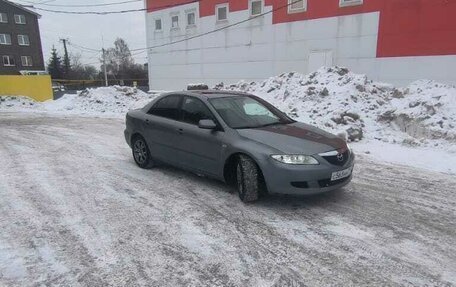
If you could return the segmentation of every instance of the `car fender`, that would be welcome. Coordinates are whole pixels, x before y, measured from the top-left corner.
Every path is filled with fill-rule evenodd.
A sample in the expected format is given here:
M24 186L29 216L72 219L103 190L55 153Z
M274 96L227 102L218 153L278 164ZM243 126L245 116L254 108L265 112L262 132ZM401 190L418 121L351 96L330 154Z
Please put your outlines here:
M267 168L267 166L269 163L269 156L272 154L281 153L281 151L271 147L266 144L262 143L242 137L238 137L237 139L228 146L224 154L223 159L223 167L224 167L228 159L232 156L236 154L244 154L252 158L257 164L262 171Z
M131 146L131 140L133 135L138 134L142 135L144 138L145 124L145 116L148 116L141 110L133 110L129 112L128 112L126 117L126 121L125 138L128 144Z

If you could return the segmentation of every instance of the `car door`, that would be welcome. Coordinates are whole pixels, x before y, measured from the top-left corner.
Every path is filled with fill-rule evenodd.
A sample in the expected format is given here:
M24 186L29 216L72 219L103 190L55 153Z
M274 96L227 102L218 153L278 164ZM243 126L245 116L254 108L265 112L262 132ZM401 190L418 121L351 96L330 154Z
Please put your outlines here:
M195 97L185 96L181 108L181 123L179 129L179 134L177 142L180 151L182 163L186 168L207 174L216 176L221 167L221 156L223 140L225 134L223 130L219 128L212 130L202 129L198 127L199 121L205 119L212 119L217 123L215 118L205 103Z
M169 95L156 102L151 108L145 118L145 135L152 157L172 164L176 164L180 162L177 151L179 147L176 145L178 133L178 121L180 118L180 106L184 96L172 94L174 95Z

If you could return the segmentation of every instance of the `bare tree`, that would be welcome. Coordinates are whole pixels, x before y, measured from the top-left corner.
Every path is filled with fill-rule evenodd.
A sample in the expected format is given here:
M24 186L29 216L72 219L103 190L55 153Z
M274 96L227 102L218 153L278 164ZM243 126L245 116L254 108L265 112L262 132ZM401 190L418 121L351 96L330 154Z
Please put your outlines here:
M114 43L114 47L110 48L106 50L106 66L108 74L112 77L116 79L125 79L132 78L139 79L147 77L147 73L142 65L135 64L133 57L126 41L118 37Z
M72 63L69 77L70 79L81 80L93 80L97 78L99 73L95 67L91 65L86 65L81 62L82 57L80 53L74 53L70 55L71 63Z

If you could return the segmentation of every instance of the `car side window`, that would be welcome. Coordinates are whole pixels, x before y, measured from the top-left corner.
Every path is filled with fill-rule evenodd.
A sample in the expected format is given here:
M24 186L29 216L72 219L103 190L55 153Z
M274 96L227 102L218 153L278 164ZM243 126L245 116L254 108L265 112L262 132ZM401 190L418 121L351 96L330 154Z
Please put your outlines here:
M178 95L170 95L160 100L156 103L153 106L149 111L149 114L158 116L175 120L179 120L179 108L182 97Z
M191 124L198 125L199 121L206 119L210 119L215 120L211 112L205 104L201 100L191 97L185 97L182 108L182 121Z

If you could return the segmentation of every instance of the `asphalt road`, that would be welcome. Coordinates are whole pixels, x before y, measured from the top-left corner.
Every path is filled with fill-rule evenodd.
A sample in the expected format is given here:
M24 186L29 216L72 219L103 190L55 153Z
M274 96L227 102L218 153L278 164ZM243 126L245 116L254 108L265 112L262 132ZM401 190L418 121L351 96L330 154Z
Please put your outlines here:
M123 121L115 119L75 118L52 117L32 114L0 113L0 286L397 286L456 286L456 177L407 167L380 163L359 155L354 181L342 191L309 198L302 197L270 196L254 204L243 205L231 189L218 182L166 167L143 171L135 166L123 137Z

